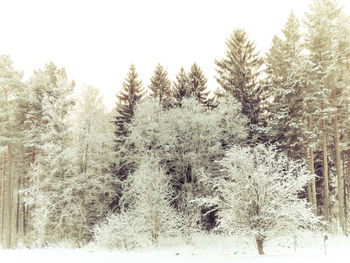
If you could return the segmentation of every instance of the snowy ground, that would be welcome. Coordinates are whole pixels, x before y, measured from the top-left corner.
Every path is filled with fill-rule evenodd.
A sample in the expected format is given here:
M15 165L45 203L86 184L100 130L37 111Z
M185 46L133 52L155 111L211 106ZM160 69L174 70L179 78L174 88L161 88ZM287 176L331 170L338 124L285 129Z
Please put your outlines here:
M243 238L239 238L212 236L198 237L194 239L191 245L179 245L175 246L170 242L160 247L141 251L126 252L116 251L106 251L90 247L79 249L72 249L61 247L42 249L28 249L0 250L0 258L1 262L33 262L37 263L60 262L60 263L77 262L150 262L154 263L159 262L209 262L213 263L220 262L267 262L271 263L276 262L282 263L287 262L308 262L334 262L348 258L350 247L350 238L330 236L327 242L327 255L325 255L322 234L314 234L306 236L298 236L297 241L296 251L294 251L294 237L289 237L281 238L270 241L266 243L265 250L266 255L262 256L257 255L256 249L250 240Z

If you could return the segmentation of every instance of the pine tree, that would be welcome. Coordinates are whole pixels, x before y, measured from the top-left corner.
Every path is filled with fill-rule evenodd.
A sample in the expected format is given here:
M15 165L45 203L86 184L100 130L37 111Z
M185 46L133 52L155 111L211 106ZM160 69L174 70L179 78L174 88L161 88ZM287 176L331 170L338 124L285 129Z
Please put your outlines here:
M12 248L15 244L15 225L17 217L16 211L14 209L17 205L18 180L21 180L18 176L18 169L16 160L22 137L21 124L22 118L21 120L20 100L23 95L23 85L21 81L23 74L14 69L12 59L8 56L2 55L0 58L0 139L1 173L1 239L0 241L4 248Z
M137 103L141 101L145 94L145 93L142 87L142 81L138 80L138 75L136 72L135 66L131 65L130 69L124 82L123 83L123 89L117 95L118 100L116 107L116 115L115 119L116 131L115 130L116 139L115 150L116 148L117 156L116 161L114 165L114 172L117 177L122 180L126 178L129 173L133 171L131 167L133 166L133 160L125 158L128 151L134 147L125 144L125 139L128 134L128 126L131 122L134 115L134 111Z
M261 70L262 61L255 49L254 43L248 40L246 32L241 29L236 29L227 41L227 48L224 59L215 61L217 74L216 79L223 90L237 99L242 105L242 113L249 117L251 130L249 138L253 138L253 134L259 133L257 127L262 125L262 111L263 89L258 80Z
M206 105L208 102L208 97L209 91L205 91L207 90L207 85L206 87L207 80L204 75L200 67L195 63L191 66L191 67L190 71L187 76L188 76L188 79L190 87L190 91L191 95L195 97L201 104Z
M189 98L191 95L190 82L188 76L183 67L181 67L180 71L176 76L176 82L173 82L173 95L177 105L181 106L181 103L184 98Z
M327 141L329 130L329 122L335 109L331 102L331 94L336 85L337 67L335 63L336 62L333 51L334 47L334 41L337 37L335 32L337 32L337 20L341 12L337 2L329 0L315 0L310 7L310 13L306 13L306 18L305 22L308 31L305 40L307 48L309 52L309 58L314 66L312 79L313 83L314 97L318 99L315 112L320 121L322 137L322 153L323 159L322 163L323 168L324 202L324 207L323 212L326 220L330 220L329 180L328 153ZM340 211L341 214L343 210L343 197L338 194ZM343 215L340 215L341 222L344 222ZM341 185L338 185L338 190L341 190ZM338 174L338 182L340 181Z
M338 61L337 66L338 75L337 80L336 100L333 101L337 107L336 117L334 115L334 121L339 121L339 152L336 152L337 156L339 153L342 160L342 169L340 169L340 177L342 177L343 184L339 186L344 188L344 207L345 211L344 215L346 223L344 225L345 229L344 232L347 233L349 226L347 225L349 212L350 188L350 147L350 134L349 130L350 124L350 71L350 17L346 17L342 15L338 22L338 27L336 49L334 49L338 55L336 56ZM339 157L337 158L337 166L340 166ZM346 162L348 168L346 170ZM335 132L338 129L334 128ZM337 137L335 133L335 139Z
M171 83L169 79L168 78L168 74L166 70L159 64L158 64L154 72L154 74L151 78L151 82L149 86L147 87L150 89L151 93L151 97L156 98L159 103L165 107L170 104L171 88Z
M138 76L136 72L135 66L132 64L125 80L122 85L123 85L123 89L117 95L118 101L116 106L116 110L117 114L115 122L116 126L116 131L117 141L122 137L127 135L127 129L126 125L130 123L134 114L134 108L137 103L142 99L145 93L142 87L142 81L137 80Z
M333 63L336 68L335 75L336 73L335 81L335 85L332 85L331 92L331 103L335 111L332 115L335 159L337 182L337 190L339 206L339 210L338 213L343 233L347 234L347 224L345 216L346 212L345 200L346 198L344 194L345 189L344 184L344 172L341 166L341 141L342 137L340 132L341 128L341 123L345 120L344 116L349 116L350 110L346 105L348 105L350 100L348 88L350 84L350 76L349 78L350 71L349 67L350 63L350 27L349 18L347 18L342 10L336 20L336 31L333 33L337 36L333 40L334 42L332 51L335 62Z
M303 159L306 153L306 160L310 159L310 169L314 175L313 152L311 145L310 136L315 137L311 125L312 111L310 111L311 98L313 95L310 91L310 85L311 65L307 59L302 53L302 48L301 35L299 31L300 25L298 19L291 13L283 30L283 40L276 36L273 38L272 45L269 51L266 55L266 65L267 81L270 88L269 95L272 100L269 106L269 110L271 117L269 124L272 129L271 135L272 141L278 145L290 158L297 159ZM316 206L316 193L315 180L313 179L311 184L308 189L308 195L314 206ZM311 134L306 137L305 134Z

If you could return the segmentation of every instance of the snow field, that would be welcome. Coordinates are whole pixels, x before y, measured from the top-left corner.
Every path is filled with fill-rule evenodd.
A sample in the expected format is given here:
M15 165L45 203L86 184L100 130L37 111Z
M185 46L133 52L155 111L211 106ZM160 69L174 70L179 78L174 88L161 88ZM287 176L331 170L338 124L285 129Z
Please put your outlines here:
M154 263L161 262L246 262L282 262L280 263L297 262L334 262L346 259L349 253L350 245L350 239L343 236L336 236L330 235L327 244L327 255L324 255L323 238L323 233L309 233L297 235L297 246L294 253L294 236L282 237L266 242L265 251L266 255L261 256L257 255L257 251L253 241L246 237L238 237L209 234L205 235L201 234L196 236L192 239L191 244L185 244L178 239L168 240L161 240L161 244L156 248L150 248L142 250L128 251L115 251L98 249L92 244L80 249L70 249L68 244L63 243L43 249L35 249L20 248L12 250L0 250L0 256L1 262L34 262L38 263L57 262L63 263L74 262L101 262L150 262Z

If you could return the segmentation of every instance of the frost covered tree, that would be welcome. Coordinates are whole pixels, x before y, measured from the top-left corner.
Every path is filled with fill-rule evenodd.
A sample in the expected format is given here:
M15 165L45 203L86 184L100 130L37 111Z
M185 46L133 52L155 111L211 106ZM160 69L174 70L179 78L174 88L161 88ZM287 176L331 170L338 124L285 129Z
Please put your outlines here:
M253 147L234 146L227 151L223 159L217 162L222 168L218 174L210 176L202 173L201 182L211 187L214 195L197 199L196 202L200 205L217 207L218 224L217 228L224 232L248 235L255 239L259 254L264 254L263 245L265 241L282 234L293 233L297 230L301 230L309 228L315 229L321 220L313 214L311 207L306 200L300 199L299 195L312 177L303 164L290 159L285 155L279 152L272 146L257 145Z
M34 161L29 172L30 184L28 191L29 196L27 200L28 204L32 205L33 226L35 230L35 234L40 242L54 242L66 237L69 229L66 224L67 216L65 209L67 204L62 197L64 193L65 187L64 183L66 178L72 175L72 169L68 152L71 136L70 128L67 117L74 103L72 97L74 83L69 83L64 69L59 69L52 63L46 65L44 69L35 71L28 85L29 92L31 96L40 107L30 107L27 116L26 122L28 126L28 144L36 146L36 153ZM35 120L32 116L36 116Z
M350 108L348 107L350 99L349 87L350 85L350 39L350 19L341 11L336 22L336 37L333 50L334 54L333 55L335 59L334 65L336 66L335 75L336 73L335 81L335 85L332 85L331 90L331 104L335 110L332 116L333 135L337 184L337 190L339 207L338 214L343 233L347 233L347 227L348 228L345 216L346 212L345 210L344 189L345 180L344 179L344 172L341 166L342 159L341 156L341 140L344 141L341 131L342 124L350 113Z
M259 76L261 72L262 60L256 51L254 42L249 41L246 32L241 29L236 29L227 41L227 49L225 53L225 57L220 60L215 60L217 74L216 79L224 92L236 98L242 105L242 113L246 115L249 119L250 125L250 137L254 142L253 136L260 137L258 134L259 132L258 126L262 126L262 101L264 97L262 86L259 83Z
M150 85L147 87L150 89L151 93L151 97L156 98L163 107L165 106L165 107L170 104L171 90L171 83L169 79L168 78L168 74L166 70L159 64L158 64L150 81L151 81Z
M204 189L199 188L197 175L202 169L209 170L214 169L213 161L223 155L223 145L228 145L242 142L247 136L247 119L241 112L240 104L234 99L223 99L219 106L213 110L208 110L194 98L191 98L182 100L182 107L176 107L165 111L155 102L151 100L147 100L137 106L132 124L130 128L130 134L127 141L134 149L123 157L134 162L133 166L136 167L149 152L158 157L166 172L172 179L172 185L177 197L174 202L179 210L190 213L194 222L200 223L200 211L195 207L191 207L190 200L199 196Z
M17 194L19 186L18 181L23 179L19 177L20 172L17 165L21 165L18 161L18 156L23 137L21 125L23 120L23 116L20 103L23 98L23 84L21 80L23 75L13 67L13 63L10 57L2 54L0 57L0 151L1 191L1 226L1 238L0 242L4 248L10 248L14 246L16 230L16 220L18 216L15 209L18 204Z
M128 249L152 244L156 246L162 237L170 237L178 234L181 220L180 216L171 205L172 193L170 186L169 179L162 168L161 168L157 159L150 156L145 156L137 170L124 181L124 191L123 198L120 200L121 204L121 213L109 215L105 221L94 229L95 237L95 241L102 246L112 248L124 248Z
M69 157L72 168L72 174L66 178L62 183L64 187L63 194L61 198L67 204L62 211L65 217L65 223L70 231L65 237L75 244L81 244L91 239L91 228L102 219L105 217L109 210L109 206L115 197L117 188L117 183L112 175L111 166L115 158L114 142L115 138L112 117L106 110L103 104L103 98L99 93L99 91L91 86L85 86L81 92L79 98L76 108L71 120L73 131L73 139L66 153Z
M303 48L302 49L301 35L299 31L300 25L298 20L293 13L291 13L283 29L283 39L276 36L273 38L272 45L269 51L266 55L266 68L267 80L269 87L269 95L271 99L269 106L270 119L269 124L271 131L269 135L274 143L291 158L296 159L304 159L305 154L310 161L310 169L315 175L313 151L315 147L315 139L316 135L313 123L314 103L314 95L312 91L311 85L312 65L309 61L306 56L302 54ZM308 193L310 200L316 207L316 187L314 178L308 189Z
M307 91L304 83L302 83L296 71L300 68L299 60L306 58L301 58L302 47L301 36L299 29L300 25L298 19L291 13L283 30L282 29L284 39L281 39L276 36L274 38L270 50L267 54L266 61L266 71L270 89L270 96L274 99L269 108L271 114L271 119L270 124L273 128L273 139L280 147L284 151L292 158L304 158L305 150L305 143L303 139L304 129L303 117L306 107L304 99Z
M348 39L344 38L345 34L340 32L346 32L346 25L342 19L345 18L341 8L336 1L324 0L315 0L310 7L310 12L306 13L306 18L305 23L308 30L305 39L305 43L309 53L309 59L313 65L313 74L312 79L314 95L317 99L316 110L315 112L320 122L320 129L322 136L322 168L324 192L323 212L326 219L330 220L329 174L329 158L328 143L330 131L330 123L333 122L333 136L334 134L336 172L338 185L337 184L340 226L345 230L344 219L344 198L342 174L340 166L340 151L338 121L338 115L342 106L340 100L342 92L347 85L344 81L344 70L349 59L348 54Z

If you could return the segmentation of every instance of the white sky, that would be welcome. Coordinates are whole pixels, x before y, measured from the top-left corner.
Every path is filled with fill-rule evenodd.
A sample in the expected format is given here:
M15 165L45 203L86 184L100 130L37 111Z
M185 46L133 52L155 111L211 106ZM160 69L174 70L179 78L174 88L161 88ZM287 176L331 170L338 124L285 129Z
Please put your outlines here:
M214 59L219 59L223 57L226 46L225 42L235 28L242 27L247 31L250 40L255 41L259 51L267 52L274 34L279 34L286 21L290 11L293 10L297 17L302 18L312 0L214 0L210 1L182 0L126 0L122 1L94 0L0 0L0 54L7 54L11 56L17 69L25 71L25 80L29 78L33 70L43 67L45 63L52 61L60 67L65 67L69 78L75 80L78 87L84 84L90 84L100 89L105 98L106 105L110 108L115 105L115 95L120 90L131 63L135 63L137 71L146 86L157 64L161 63L168 71L169 77L173 82L182 65L187 70L196 61L208 79L208 87L213 90L218 86L214 78L215 72ZM345 8L346 14L350 13L350 0L338 0Z

